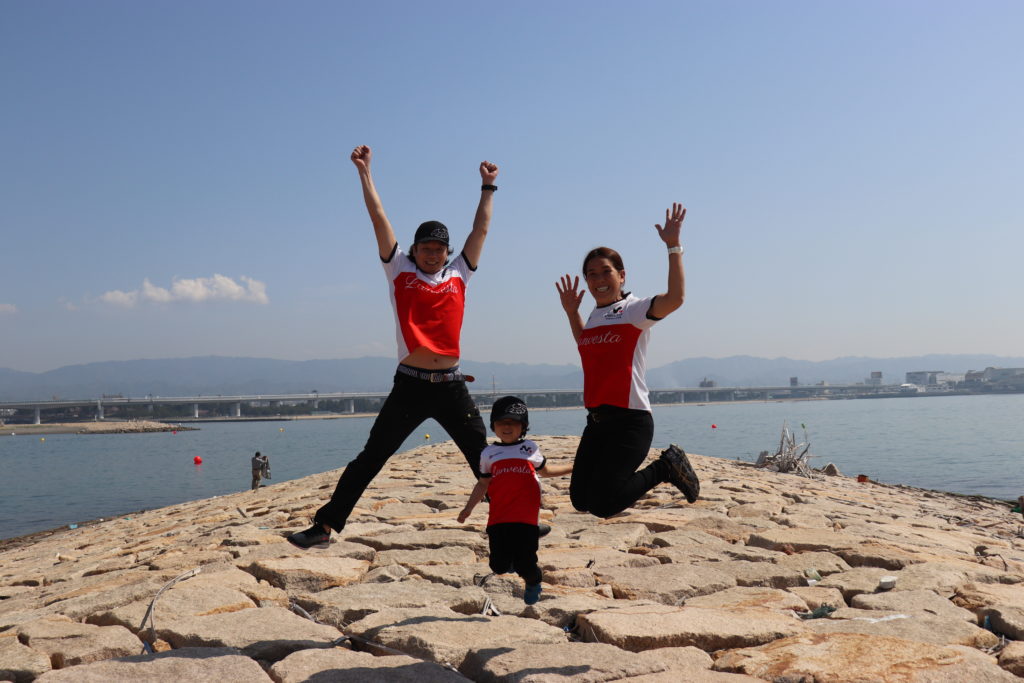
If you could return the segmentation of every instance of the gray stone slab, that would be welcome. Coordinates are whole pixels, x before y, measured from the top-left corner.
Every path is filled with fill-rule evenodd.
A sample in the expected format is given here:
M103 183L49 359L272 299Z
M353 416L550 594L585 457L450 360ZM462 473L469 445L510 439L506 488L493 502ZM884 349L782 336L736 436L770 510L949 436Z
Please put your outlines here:
M837 683L844 681L919 683L964 683L968 681L984 681L988 683L1019 683L1019 679L999 667L994 658L963 646L942 646L897 638L846 633L808 633L778 640L759 647L739 649L724 653L712 665L716 671L742 673L767 680L786 680Z
M617 599L638 600L649 600L669 605L680 604L690 597L711 593L738 585L736 579L727 573L707 567L701 567L689 565L667 564L637 569L613 567L594 572L600 583L610 585Z
M269 672L275 683L300 683L320 681L334 683L464 683L469 680L459 673L438 664L403 655L392 655L374 656L365 652L357 652L343 648L337 647L329 649L307 650L296 652L273 665Z
M42 619L18 626L18 639L29 647L48 656L53 668L64 668L112 658L136 654L142 651L143 643L127 629L121 626L111 626L103 627L60 619Z
M349 625L348 632L416 657L459 668L471 650L494 649L513 649L538 644L554 644L567 642L567 635L563 630L537 621L511 616L491 617L479 615L469 616L438 608L419 609L389 609L380 611Z
M278 661L296 650L332 647L332 642L342 635L340 631L332 626L316 624L287 610L277 607L267 607L244 610L237 612L198 617L173 623L164 628L157 628L158 637L168 642L175 648L200 647L232 647L251 657L269 661Z
M158 683L196 681L216 681L220 683L267 683L272 680L254 660L231 648L185 648L160 653L125 657L48 672L35 680L39 683L110 683L114 681L130 681L134 683Z
M643 606L630 605L580 615L577 620L579 636L585 641L608 643L633 652L658 648L692 646L708 652L723 649L758 645L807 631L801 619L766 609L744 608L716 609L695 607Z
M379 584L354 584L300 596L295 601L319 621L341 628L345 624L359 620L372 613L388 608L418 608L432 606L444 607L463 614L481 613L488 596L483 589L475 586L456 588L447 585L420 580L413 580Z

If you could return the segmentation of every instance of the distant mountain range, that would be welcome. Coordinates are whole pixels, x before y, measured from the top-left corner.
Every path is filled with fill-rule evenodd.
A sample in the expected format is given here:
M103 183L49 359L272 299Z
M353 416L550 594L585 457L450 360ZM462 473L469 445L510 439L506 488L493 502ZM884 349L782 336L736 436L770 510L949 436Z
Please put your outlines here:
M395 366L394 358L368 357L353 359L294 361L271 359L210 356L173 359L153 359L101 362L68 366L41 373L24 372L0 368L0 401L44 400L55 397L83 399L118 394L128 397L216 395L328 392L373 392L389 390ZM850 357L814 362L782 358L770 359L747 356L685 359L647 371L651 388L695 387L706 377L721 386L785 386L794 375L804 385L823 381L834 384L862 382L873 371L881 371L885 383L902 383L907 371L936 370L957 373L989 367L1024 367L1024 357L1004 357L989 355L929 355L889 359ZM493 386L499 391L558 389L578 389L582 387L582 369L575 365L513 364L463 360L462 370L477 377L473 388L484 389Z

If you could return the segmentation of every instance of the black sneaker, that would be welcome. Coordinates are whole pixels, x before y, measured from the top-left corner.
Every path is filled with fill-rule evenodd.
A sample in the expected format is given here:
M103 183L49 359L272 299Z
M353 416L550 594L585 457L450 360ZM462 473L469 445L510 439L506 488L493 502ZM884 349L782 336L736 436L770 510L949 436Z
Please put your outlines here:
M330 538L330 533L324 531L320 524L315 523L308 529L303 531L290 534L287 536L287 540L298 548L307 549L315 547L324 548L328 545Z
M672 444L660 454L660 459L666 466L668 473L668 481L677 487L685 496L689 503L693 503L698 499L700 487L699 480L686 455L677 445Z
M552 528L551 526L543 523L539 523L538 526L538 537L543 537L547 535L551 532Z

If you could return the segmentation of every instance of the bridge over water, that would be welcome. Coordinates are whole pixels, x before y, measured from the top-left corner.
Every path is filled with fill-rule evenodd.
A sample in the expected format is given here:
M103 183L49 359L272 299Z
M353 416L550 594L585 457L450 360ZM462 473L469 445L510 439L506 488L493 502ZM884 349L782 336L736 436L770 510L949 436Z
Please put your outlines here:
M341 413L355 413L357 405L370 406L367 412L374 412L389 392L356 392L324 393L314 392L300 394L273 394L166 397L155 396L135 397L108 396L86 399L58 399L39 401L0 402L0 419L14 411L32 410L33 422L40 425L45 415L76 409L81 417L81 410L93 410L94 420L105 420L108 412L119 412L127 408L142 408L151 414L157 406L182 406L182 415L174 421L200 420L202 406L229 406L228 416L244 420L244 408L256 406L308 405L311 412L319 411L321 402L341 403ZM874 395L900 395L900 385L877 385L849 384L845 385L767 386L757 387L693 387L651 390L651 400L653 404L698 403L743 400L770 400L808 398L849 398ZM471 389L470 393L479 406L489 406L498 395L513 393L525 399L528 404L540 407L563 406L583 406L582 390L503 390L496 392Z

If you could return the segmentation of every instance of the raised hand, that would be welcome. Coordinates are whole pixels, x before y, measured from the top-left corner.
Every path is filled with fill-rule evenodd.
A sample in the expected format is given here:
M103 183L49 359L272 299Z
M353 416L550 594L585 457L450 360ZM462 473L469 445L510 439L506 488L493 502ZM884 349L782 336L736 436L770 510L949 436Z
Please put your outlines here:
M497 165L486 160L481 163L479 169L483 184L494 184L499 170Z
M560 281L555 283L560 299L563 308L567 314L578 313L579 308L584 295L584 290L579 288L580 279L578 275L572 278L568 273L560 278Z
M350 157L352 161L360 171L367 171L369 170L372 157L372 151L370 147L365 145L355 147Z
M686 214L686 210L680 203L673 203L671 210L666 209L665 225L655 224L659 236L666 245L670 247L680 246L680 237L682 224Z

